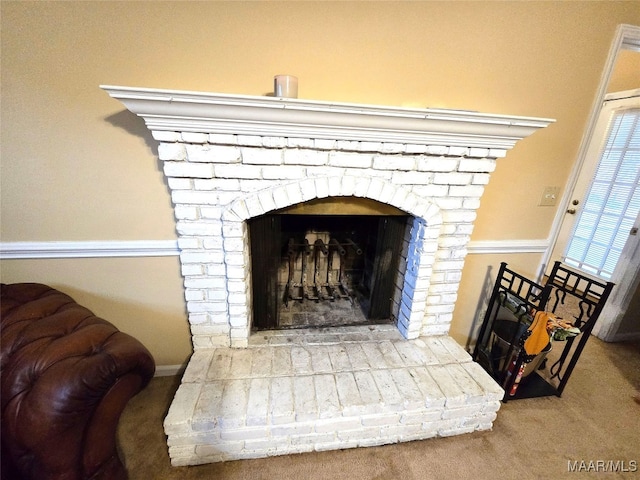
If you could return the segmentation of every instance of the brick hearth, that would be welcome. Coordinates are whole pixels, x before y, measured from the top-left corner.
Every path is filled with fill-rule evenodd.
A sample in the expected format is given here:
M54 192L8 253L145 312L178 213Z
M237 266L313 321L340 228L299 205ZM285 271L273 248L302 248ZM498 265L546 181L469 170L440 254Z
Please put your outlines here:
M406 341L394 326L364 326L317 330L272 331L253 336L247 349L220 348L199 350L195 352L184 375L181 387L165 420L170 455L174 465L186 465L316 451L380 445L490 429L504 392L464 350L448 336L432 336Z
M406 109L285 99L114 87L102 87L143 118L156 139L175 210L181 263L194 352L164 424L173 465L182 465L284 454L375 445L491 429L503 392L448 334L473 224L481 196L497 161L519 140L549 124L551 120L454 111ZM391 310L393 325L346 327L328 330L252 332L251 264L247 220L316 199L347 202L356 197L396 208L410 215L397 272Z

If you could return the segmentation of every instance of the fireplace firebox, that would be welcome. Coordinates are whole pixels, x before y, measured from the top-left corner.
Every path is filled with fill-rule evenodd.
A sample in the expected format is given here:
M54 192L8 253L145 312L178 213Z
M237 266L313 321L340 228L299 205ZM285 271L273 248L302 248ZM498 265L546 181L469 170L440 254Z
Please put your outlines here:
M312 202L310 206L295 206L251 219L248 223L251 253L253 300L253 331L286 328L323 327L393 323L392 303L396 285L401 285L400 258L406 258L406 239L410 216L398 209L386 208L380 204L368 209L370 202L357 201L355 210L350 199L335 199L330 208L328 202ZM302 213L310 210L317 213Z

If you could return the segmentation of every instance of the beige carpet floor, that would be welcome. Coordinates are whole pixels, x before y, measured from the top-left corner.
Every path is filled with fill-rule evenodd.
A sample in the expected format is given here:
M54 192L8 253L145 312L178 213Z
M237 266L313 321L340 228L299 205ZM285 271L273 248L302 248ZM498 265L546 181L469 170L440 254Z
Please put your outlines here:
M553 397L512 401L502 405L492 431L376 447L295 455L186 467L171 467L161 424L180 381L177 377L155 377L146 389L130 401L121 418L118 433L119 447L131 480L210 479L348 480L515 479L640 478L640 406L633 398L640 390L640 342L607 344L594 337L589 342L561 398ZM581 471L570 471L577 466Z

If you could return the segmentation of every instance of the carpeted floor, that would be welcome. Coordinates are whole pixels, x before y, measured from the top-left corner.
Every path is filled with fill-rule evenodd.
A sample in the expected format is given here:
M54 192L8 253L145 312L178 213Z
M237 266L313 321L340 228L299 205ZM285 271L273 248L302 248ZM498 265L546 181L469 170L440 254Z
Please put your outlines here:
M222 463L191 467L171 467L161 424L180 381L178 377L159 377L129 403L121 418L118 433L119 446L131 480L196 479L261 479L296 480L335 479L364 480L487 479L640 478L640 405L633 400L640 389L640 342L608 344L593 337L589 342L561 398L553 397L512 401L502 405L492 431L385 446Z

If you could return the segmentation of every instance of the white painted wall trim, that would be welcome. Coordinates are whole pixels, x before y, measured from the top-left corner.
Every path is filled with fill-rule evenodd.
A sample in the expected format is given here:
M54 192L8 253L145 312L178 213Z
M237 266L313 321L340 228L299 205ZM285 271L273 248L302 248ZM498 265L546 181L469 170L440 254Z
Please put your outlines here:
M467 248L469 254L507 254L530 253L545 253L549 246L549 241L546 239L539 240L535 239L529 239L525 240L500 240L478 241L470 241Z
M157 377L173 376L182 375L186 368L186 364L177 364L173 365L162 365L156 366L156 370L154 376Z
M86 241L82 242L74 241L44 242L8 242L0 243L0 259L95 258L126 257L148 257L175 256L179 255L179 249L176 240L141 240L139 241ZM529 253L544 253L549 245L548 240L530 239L532 240L503 240L471 241L468 245L468 254L506 254Z
M177 240L141 240L137 241L61 241L39 242L6 242L0 243L0 259L32 259L55 258L94 258L117 257L146 257L175 256L179 255Z

